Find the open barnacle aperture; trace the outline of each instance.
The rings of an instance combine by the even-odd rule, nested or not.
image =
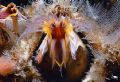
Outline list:
[[[70,24],[69,20],[65,19],[61,20],[60,19],[60,23],[59,21],[52,20],[49,22],[44,22],[43,27],[44,32],[47,34],[45,38],[41,44],[40,49],[39,47],[40,55],[44,55],[45,51],[49,48],[47,48],[48,44],[50,48],[50,54],[54,57],[53,59],[53,63],[55,63],[56,62],[60,67],[60,63],[61,65],[66,64],[66,61],[68,57],[67,56],[67,55],[69,51],[70,50],[72,58],[75,59],[76,59],[76,54],[75,54],[79,46],[81,46],[84,50],[85,48],[85,47],[82,41],[81,40],[73,30],[73,28],[72,24]],[[59,61],[61,60],[56,60],[55,54],[59,54],[59,55],[63,54],[63,58],[62,56],[61,64]],[[62,48],[62,52],[61,50],[62,53],[58,52],[60,51],[60,48]],[[38,62],[40,62],[39,59],[39,55],[38,58]]]
[[[36,61],[40,64],[44,64],[46,55],[49,56],[49,57],[51,61],[51,68],[50,67],[44,68],[43,71],[46,72],[47,70],[47,75],[49,75],[48,68],[49,68],[52,70],[55,68],[53,67],[58,67],[58,71],[60,70],[61,73],[62,69],[62,68],[66,70],[67,73],[65,74],[69,80],[75,80],[80,78],[86,70],[88,62],[87,58],[88,56],[88,52],[84,43],[83,42],[74,30],[74,26],[73,25],[70,21],[70,18],[62,15],[64,14],[63,10],[61,14],[61,12],[59,12],[59,17],[58,14],[54,14],[58,17],[56,19],[54,18],[49,19],[51,20],[45,21],[44,20],[43,27],[43,31],[46,35],[42,41],[39,48],[38,49],[38,54],[36,58]],[[50,64],[50,62],[46,62],[48,63],[45,65]],[[53,76],[49,76],[47,77],[51,77]],[[42,69],[43,67],[39,68]],[[49,60],[48,58],[47,61]],[[53,77],[55,78],[54,75]]]

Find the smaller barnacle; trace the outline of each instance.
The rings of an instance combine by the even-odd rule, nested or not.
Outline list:
[[[14,3],[10,3],[10,5],[9,3],[7,7],[3,6],[1,6],[0,15],[0,19],[4,19],[10,16],[16,16],[18,12],[18,11]]]
[[[13,31],[13,33],[19,36],[21,34],[21,30],[23,33],[23,29],[26,29],[24,27],[26,26],[24,25],[26,20],[26,17],[22,15],[20,11],[19,11],[17,6],[13,3],[11,3],[6,6],[6,7],[1,5],[0,10],[0,22],[2,23],[12,31]]]
[[[2,7],[0,11],[0,19],[2,23],[5,21],[10,19],[10,16],[12,18],[13,22],[13,30],[14,28],[13,32],[18,33],[18,23],[17,19],[18,11],[15,4],[14,3],[10,3],[10,5],[9,3],[7,7],[3,6]]]
[[[8,48],[10,49],[13,44],[14,42],[15,44],[16,36],[9,28],[9,26],[13,26],[9,23],[10,24],[6,25],[6,20],[7,22],[10,18],[8,17],[14,17],[12,18],[16,17],[18,12],[18,11],[14,3],[10,3],[10,5],[9,3],[7,7],[1,5],[0,8],[0,44],[1,50],[0,48],[0,53],[5,49],[3,48],[7,49],[5,48],[9,49]],[[17,20],[15,20],[13,19],[13,23],[14,29],[18,29],[17,28]],[[16,30],[14,31],[18,32]]]

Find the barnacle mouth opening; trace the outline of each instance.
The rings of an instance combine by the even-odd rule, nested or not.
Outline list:
[[[52,20],[49,22],[44,22],[43,29],[43,31],[48,35],[45,35],[49,37],[47,38],[51,41],[48,42],[48,44],[50,47],[50,52],[51,50],[50,54],[50,58],[51,57],[53,61],[53,65],[55,63],[60,67],[61,67],[65,64],[66,66],[66,61],[68,60],[67,56],[68,52],[68,49],[66,49],[68,46],[68,42],[67,44],[66,38],[69,33],[71,30],[68,29],[73,28],[71,27],[73,26],[69,27],[69,23],[67,23],[67,20],[60,20],[60,22],[56,20],[52,19],[54,20]]]
[[[91,55],[91,53],[89,54],[90,53],[86,50],[85,52],[82,47],[79,46],[79,49],[77,49],[76,54],[77,58],[76,56],[77,59],[75,60],[74,61],[70,55],[69,61],[69,63],[68,61],[65,68],[63,65],[62,70],[62,72],[63,80],[68,81],[68,80],[75,81],[79,79],[77,78],[83,78],[85,74],[84,74],[86,70],[86,73],[89,69],[90,65],[91,62],[88,61],[91,61],[91,57],[88,55]],[[48,50],[45,54],[41,63],[42,64],[39,64],[38,70],[40,67],[40,73],[42,73],[43,77],[48,81],[50,81],[54,79],[55,80],[61,79],[60,70],[59,66],[63,64],[59,61],[59,58],[56,64],[55,64],[53,69],[52,67],[52,63],[53,63],[49,55],[47,54],[50,54],[51,50]],[[57,47],[57,46],[56,46],[58,50],[62,51]],[[77,68],[80,68],[78,71]],[[60,55],[62,56],[61,53]],[[78,62],[80,63],[75,63]],[[68,53],[70,54],[70,52]],[[45,36],[46,38],[46,35]],[[74,75],[75,74],[77,75]],[[75,76],[72,76],[73,75]],[[71,78],[73,79],[70,79]]]

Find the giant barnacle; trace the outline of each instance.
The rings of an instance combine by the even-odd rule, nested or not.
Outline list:
[[[53,0],[51,4],[49,4],[42,0],[38,0],[31,3],[33,4],[24,8],[16,6],[14,3],[9,3],[7,7],[0,5],[0,49],[1,56],[0,59],[0,76],[8,76],[10,79],[12,75],[12,81],[17,79],[20,81],[29,81],[38,82],[42,81],[42,77],[49,82],[69,82],[67,81],[76,82],[104,82],[109,81],[109,78],[116,79],[120,79],[116,76],[111,74],[112,69],[110,65],[115,66],[119,68],[119,59],[120,51],[119,44],[120,40],[119,35],[120,28],[119,27],[119,13],[120,0],[110,10],[106,10],[100,5],[94,6],[96,7],[90,5],[88,0],[84,1],[82,0],[78,1],[72,0]],[[2,78],[2,80],[7,77]]]

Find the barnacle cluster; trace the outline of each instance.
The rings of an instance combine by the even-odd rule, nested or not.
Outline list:
[[[120,33],[119,21],[120,15],[120,1],[117,2],[114,7],[113,7],[108,11],[104,9],[101,5],[95,6],[91,6],[88,0],[84,1],[84,0],[75,1],[77,0],[55,0],[50,4],[42,0],[38,0],[31,3],[33,4],[24,8],[16,6],[14,3],[11,3],[6,6],[0,5],[0,74],[3,80],[3,78],[14,76],[12,81],[17,79],[21,82],[27,81],[34,82],[39,82],[43,81],[43,79],[49,82],[81,82],[79,81],[86,82],[106,82],[108,77],[107,71],[111,71],[108,66],[112,63],[120,63],[120,49],[119,45],[120,39],[119,35]]]

